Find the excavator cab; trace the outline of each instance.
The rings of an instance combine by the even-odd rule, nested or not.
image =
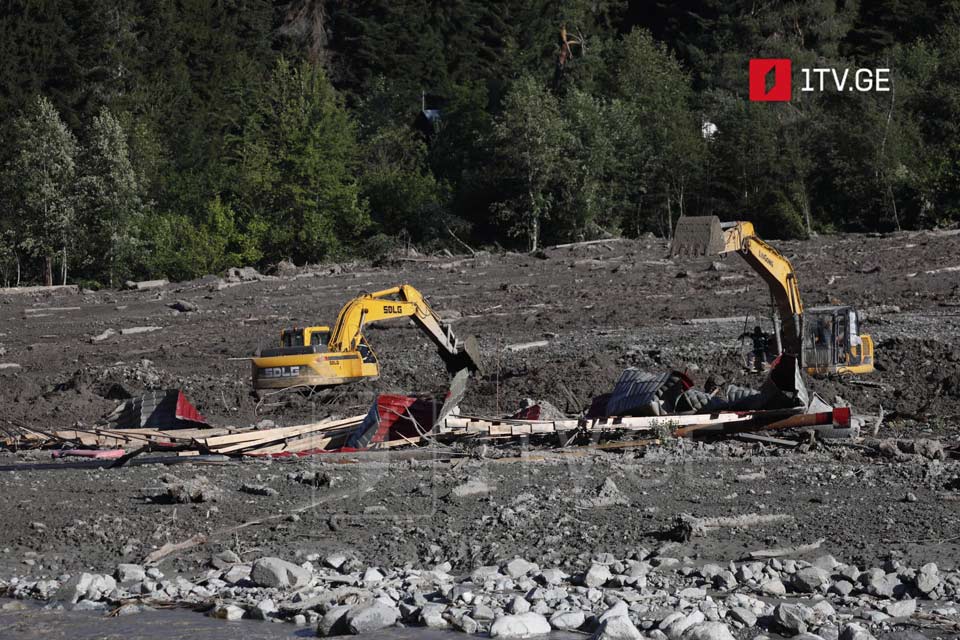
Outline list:
[[[859,334],[859,317],[856,311],[848,306],[825,306],[806,309],[804,316],[803,339],[803,362],[808,374],[812,375],[837,374],[856,374],[869,373],[874,370],[874,346],[871,336]]]
[[[330,330],[329,326],[316,326],[312,327],[300,328],[297,327],[282,329],[280,344],[281,348],[291,348],[308,346],[315,346],[326,347],[329,340]]]

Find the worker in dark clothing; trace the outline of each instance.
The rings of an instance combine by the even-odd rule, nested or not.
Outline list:
[[[748,337],[752,340],[753,347],[752,351],[754,360],[754,368],[756,372],[762,372],[764,369],[770,336],[762,330],[760,326],[755,326],[752,333],[743,333],[738,337],[741,339]]]

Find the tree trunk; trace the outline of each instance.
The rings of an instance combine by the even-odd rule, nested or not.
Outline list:
[[[902,231],[899,219],[897,206],[892,186],[889,180],[886,180],[888,193],[890,201],[893,218],[896,226],[897,231]]]
[[[672,241],[672,200],[670,190],[668,187],[667,192],[667,213],[668,217],[667,232],[667,239]]]
[[[47,286],[53,286],[53,256],[48,254],[45,258],[44,279],[44,284]]]
[[[67,251],[66,246],[63,246],[62,251],[62,268],[61,272],[62,274],[62,285],[66,285],[67,283],[68,264],[67,263]]]
[[[529,236],[530,251],[535,252],[538,248],[539,224],[539,212],[537,208],[534,195],[532,189],[528,187],[528,196],[531,208],[530,215],[531,215],[531,219],[529,227]],[[528,179],[528,186],[533,181]]]
[[[808,238],[812,236],[812,230],[810,210],[809,200],[806,192],[805,185],[801,182],[799,193],[800,202],[805,222],[806,232]]]
[[[20,287],[21,277],[21,264],[19,254],[15,252],[16,270],[16,286]]]

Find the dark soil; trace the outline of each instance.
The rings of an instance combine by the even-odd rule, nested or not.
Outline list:
[[[556,460],[515,462],[467,460],[409,461],[397,450],[388,463],[328,464],[317,458],[288,462],[238,462],[220,466],[135,467],[120,469],[0,472],[4,525],[0,531],[0,576],[28,572],[43,576],[87,566],[109,571],[118,561],[139,561],[157,546],[269,516],[285,516],[223,537],[165,563],[194,571],[220,548],[233,548],[245,558],[274,554],[291,558],[343,548],[380,565],[450,561],[461,569],[513,556],[581,565],[590,553],[659,546],[677,514],[789,513],[795,523],[719,534],[679,545],[674,554],[733,559],[752,549],[825,540],[823,552],[869,566],[898,553],[918,565],[933,559],[944,569],[958,565],[958,463],[914,457],[896,461],[876,455],[869,446],[795,451],[752,445],[685,445],[639,453],[599,452]],[[49,430],[94,423],[125,397],[156,388],[180,387],[214,425],[248,426],[266,417],[281,425],[365,412],[376,392],[443,390],[447,374],[429,341],[405,321],[370,326],[367,336],[382,362],[382,379],[310,397],[288,393],[256,398],[251,391],[245,357],[275,341],[282,326],[332,323],[340,306],[356,294],[407,282],[421,289],[461,335],[476,334],[485,355],[485,372],[472,385],[462,406],[464,414],[509,414],[524,397],[544,399],[574,414],[610,387],[624,367],[688,370],[700,385],[710,375],[730,383],[757,385],[760,379],[743,368],[745,345],[737,338],[755,319],[689,324],[691,319],[767,316],[769,291],[736,255],[719,263],[670,261],[664,242],[652,238],[546,251],[542,257],[513,254],[400,262],[393,267],[302,268],[298,274],[219,289],[215,277],[152,291],[0,296],[0,362],[20,364],[21,369],[0,369],[0,424]],[[861,413],[888,415],[878,437],[933,437],[956,444],[960,414],[960,271],[931,271],[960,265],[960,233],[906,233],[883,236],[843,236],[777,244],[798,269],[806,306],[839,302],[854,305],[869,317],[863,328],[877,340],[877,373],[859,379],[811,379],[810,386],[831,402],[839,395]],[[145,498],[164,472],[188,479],[203,474],[223,492],[216,502],[168,504]],[[603,508],[582,507],[609,476],[631,503]],[[478,477],[493,487],[487,495],[454,499],[452,487]],[[287,477],[318,469],[334,479],[334,487],[317,487]],[[45,461],[48,453],[5,453],[0,465]],[[239,491],[243,483],[272,486],[280,494],[266,497]],[[199,311],[179,314],[167,306],[178,299],[196,303]],[[513,352],[509,345],[549,339],[549,346]],[[766,479],[736,483],[735,476],[763,469]],[[121,336],[120,328],[160,326],[162,330]],[[330,500],[288,519],[295,509],[321,499]],[[90,339],[109,328],[119,333],[97,344]]]

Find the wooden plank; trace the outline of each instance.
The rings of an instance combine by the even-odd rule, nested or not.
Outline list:
[[[270,435],[259,440],[250,442],[244,442],[223,447],[211,448],[211,451],[223,454],[240,451],[246,449],[257,449],[277,443],[280,441],[285,441],[300,435],[310,435],[308,434],[293,434],[291,435],[281,435],[279,438],[274,435]],[[351,424],[341,425],[336,429],[342,429],[349,431],[361,422],[358,421]],[[334,431],[334,429],[316,429],[315,431],[329,432]],[[261,433],[265,434],[269,431],[277,431],[275,430],[268,430]],[[292,450],[288,448],[283,450]]]
[[[259,430],[224,436],[203,439],[197,441],[209,448],[219,447],[220,445],[254,441],[258,441],[270,437],[278,439],[322,431],[330,430],[359,423],[365,418],[367,414],[337,420],[327,421],[271,429]]]

